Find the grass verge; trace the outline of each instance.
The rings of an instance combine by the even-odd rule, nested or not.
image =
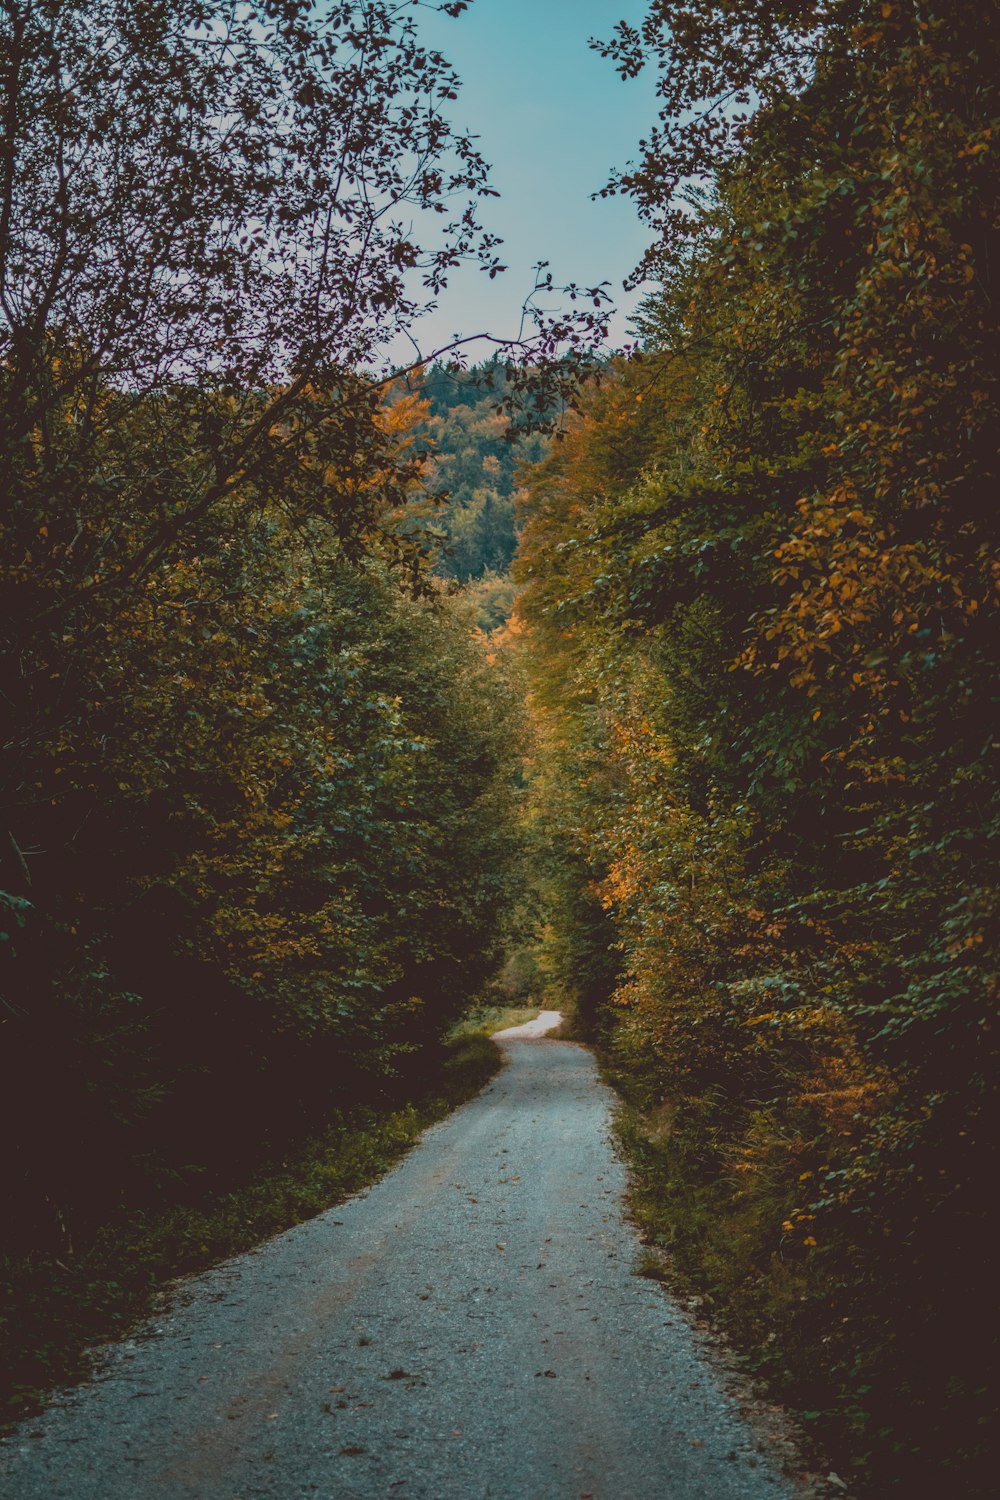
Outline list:
[[[389,1113],[365,1108],[333,1122],[248,1181],[206,1201],[177,1204],[157,1213],[124,1213],[104,1226],[71,1260],[48,1255],[0,1259],[0,1422],[6,1424],[37,1412],[47,1392],[87,1376],[92,1346],[121,1337],[151,1310],[165,1283],[176,1277],[206,1269],[330,1207],[381,1177],[416,1141],[423,1130],[478,1093],[503,1064],[499,1052],[481,1026],[451,1038],[419,1098]]]
[[[458,1023],[452,1034],[456,1038],[479,1033],[491,1036],[502,1030],[522,1025],[536,1018],[540,1013],[540,1007],[535,1005],[523,1006],[482,1006],[470,1012],[468,1016]]]

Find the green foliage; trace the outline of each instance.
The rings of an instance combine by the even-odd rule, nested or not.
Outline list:
[[[495,267],[494,241],[476,228],[475,201],[487,189],[485,163],[440,112],[458,84],[443,57],[421,47],[412,8],[370,3],[198,6],[74,0],[67,6],[12,4],[0,16],[2,114],[12,128],[0,176],[0,460],[6,485],[0,533],[0,690],[6,710],[0,773],[1,862],[4,1047],[0,1068],[8,1245],[71,1256],[118,1210],[145,1208],[196,1181],[223,1181],[324,1118],[377,1094],[446,1029],[493,968],[517,882],[513,807],[518,719],[501,663],[490,663],[468,612],[430,578],[425,549],[396,526],[426,468],[406,403],[388,402],[372,370],[459,261]],[[433,248],[423,249],[402,222],[434,214]]]
[[[505,576],[516,549],[515,502],[518,466],[536,461],[546,449],[547,439],[540,431],[512,431],[509,413],[500,409],[504,403],[517,409],[523,402],[513,370],[495,360],[466,369],[444,364],[433,365],[423,374],[418,387],[425,413],[417,431],[419,441],[426,442],[432,459],[424,477],[424,494],[408,507],[426,528],[438,551],[435,572],[463,584]],[[500,588],[493,589],[489,619],[506,604]],[[404,531],[414,523],[404,522]]]
[[[509,620],[514,604],[516,587],[510,575],[485,572],[476,580],[465,585],[465,596],[474,609],[478,628],[488,635],[500,630]]]
[[[895,4],[789,9],[705,4],[656,6],[642,35],[619,31],[619,62],[659,66],[670,108],[710,107],[667,122],[627,186],[663,231],[651,259],[666,279],[643,313],[645,353],[591,394],[567,436],[525,482],[519,611],[541,743],[533,799],[555,886],[543,952],[606,951],[591,1027],[606,1040],[657,1141],[635,1146],[685,1269],[715,1296],[783,1394],[801,1403],[874,1493],[989,1492],[988,1393],[996,1339],[983,1186],[995,1170],[999,1120],[995,1034],[997,801],[991,727],[996,717],[995,505],[998,368],[985,271],[995,252],[996,20],[963,5],[938,15]],[[671,188],[713,162],[715,186],[680,209]],[[941,1286],[962,1285],[967,1314],[961,1351]],[[733,97],[753,89],[757,107],[740,118]]]
[[[402,594],[377,559],[352,564],[320,528],[293,530],[273,505],[238,533],[204,527],[148,581],[141,598],[63,653],[57,717],[40,707],[32,740],[32,780],[16,813],[19,845],[46,851],[31,857],[34,906],[16,914],[35,928],[12,966],[5,1072],[8,1139],[15,1147],[19,1236],[78,1239],[116,1203],[146,1202],[177,1174],[221,1170],[373,1086],[365,1081],[398,1072],[411,1048],[443,1033],[497,961],[503,917],[515,891],[518,848],[512,813],[518,716],[499,664],[491,664],[457,604]],[[44,706],[51,703],[46,674],[36,673]]]

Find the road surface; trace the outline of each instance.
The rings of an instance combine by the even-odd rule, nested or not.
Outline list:
[[[638,1241],[622,1213],[624,1172],[608,1141],[609,1098],[586,1048],[537,1036],[551,1017],[500,1037],[509,1063],[485,1093],[430,1130],[408,1159],[371,1190],[202,1276],[183,1282],[169,1312],[113,1352],[96,1380],[21,1428],[1,1447],[0,1494],[8,1500],[581,1500],[789,1500],[785,1482],[772,1473],[700,1353],[696,1338],[659,1286],[632,1273]]]

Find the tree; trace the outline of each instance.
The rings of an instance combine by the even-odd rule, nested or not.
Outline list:
[[[459,85],[441,54],[422,47],[410,0],[252,0],[248,3],[8,0],[0,10],[5,147],[0,169],[0,449],[8,490],[2,542],[6,590],[0,626],[0,683],[14,725],[0,782],[3,807],[19,806],[40,717],[72,712],[70,689],[79,652],[205,518],[216,512],[234,526],[257,513],[260,494],[281,495],[299,520],[319,515],[354,555],[406,494],[413,457],[394,470],[375,370],[463,258],[497,274],[496,241],[476,226],[476,199],[492,191],[474,141],[452,130],[444,114]],[[577,328],[598,332],[602,313],[593,307],[581,320],[539,314],[537,348],[551,352]],[[11,813],[20,846],[33,837],[18,813]]]
[[[162,426],[156,464],[131,475],[156,523],[138,554],[119,554],[107,527],[75,544],[101,560],[102,578],[82,587],[109,590],[148,571],[183,527],[263,472],[295,474],[306,441],[319,441],[334,458],[349,458],[375,398],[356,372],[373,365],[460,259],[476,256],[494,272],[493,241],[476,228],[474,200],[488,190],[485,164],[468,138],[454,134],[440,111],[458,84],[443,58],[420,47],[409,5],[375,3],[316,5],[300,0],[219,6],[186,1],[123,6],[91,0],[56,6],[28,0],[3,6],[3,114],[8,126],[0,195],[0,361],[3,371],[3,450],[13,463],[12,501],[26,504],[39,489],[70,491],[102,428],[122,422],[122,405],[141,401]],[[73,427],[69,452],[43,454],[30,438],[62,419]],[[434,230],[434,247],[424,251],[402,224],[413,214]],[[201,460],[178,475],[176,462],[195,442]],[[329,511],[345,500],[320,489],[315,501]]]
[[[8,0],[0,6],[0,105],[6,128],[0,171],[0,457],[7,487],[0,533],[0,686],[5,712],[0,793],[3,954],[15,951],[3,994],[7,1177],[28,1243],[46,1243],[121,1201],[146,1201],[189,1168],[253,1157],[305,1117],[384,1086],[407,1053],[437,1037],[489,963],[512,851],[502,789],[510,783],[509,738],[485,706],[504,691],[429,580],[421,541],[408,547],[394,525],[426,463],[407,403],[386,404],[392,345],[463,258],[496,272],[495,242],[476,227],[476,199],[488,191],[485,162],[444,115],[459,86],[443,57],[421,45],[410,0],[251,0],[237,4],[181,0]],[[274,1111],[257,1099],[266,1075]]]
[[[558,749],[537,772],[541,811],[557,808],[550,860],[575,850],[579,865],[552,912],[564,948],[601,934],[591,896],[602,902],[620,969],[596,1015],[654,1114],[674,1250],[753,1335],[755,1363],[818,1413],[879,1494],[957,1475],[984,1495],[994,1482],[986,1443],[994,1324],[981,1317],[959,1346],[937,1288],[960,1281],[975,1308],[993,1304],[981,1183],[995,1171],[999,1120],[995,1037],[997,789],[991,725],[995,721],[998,371],[990,272],[996,253],[997,16],[966,5],[832,3],[808,7],[657,0],[641,30],[621,27],[609,49],[626,72],[648,63],[659,70],[665,116],[635,168],[618,180],[660,230],[648,264],[664,281],[643,311],[644,357],[586,402],[583,422],[527,482],[520,569],[536,710]]]

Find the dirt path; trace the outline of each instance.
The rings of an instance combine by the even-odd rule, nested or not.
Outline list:
[[[785,1500],[789,1491],[769,1470],[701,1355],[693,1335],[658,1286],[631,1274],[636,1238],[620,1212],[624,1174],[608,1143],[609,1098],[588,1051],[574,1044],[537,1039],[530,1027],[501,1039],[509,1064],[485,1093],[429,1132],[409,1158],[371,1191],[188,1283],[169,1314],[113,1353],[101,1378],[18,1431],[0,1450],[0,1495],[9,1500],[398,1500]]]

